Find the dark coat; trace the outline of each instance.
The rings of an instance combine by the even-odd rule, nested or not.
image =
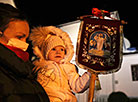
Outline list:
[[[49,99],[43,88],[41,86],[36,80],[36,73],[35,75],[32,71],[33,65],[29,62],[25,62],[21,59],[13,52],[4,46],[5,45],[0,44],[0,102],[49,102]]]

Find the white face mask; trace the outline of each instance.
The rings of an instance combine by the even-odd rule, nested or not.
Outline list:
[[[8,42],[8,44],[7,45],[19,48],[23,50],[24,51],[26,51],[29,45],[29,44],[25,42],[15,38],[11,38]]]

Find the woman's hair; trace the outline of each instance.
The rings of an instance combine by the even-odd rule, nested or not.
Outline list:
[[[20,11],[16,8],[15,9],[12,5],[8,4],[0,3],[0,31],[2,32],[7,28],[10,21],[14,21],[18,20],[25,21],[23,20],[27,21],[27,18],[24,13]]]

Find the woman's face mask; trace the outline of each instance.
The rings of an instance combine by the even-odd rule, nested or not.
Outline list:
[[[23,50],[24,51],[26,51],[29,45],[29,44],[25,42],[15,38],[11,38],[8,42],[7,45],[11,46],[16,47]]]

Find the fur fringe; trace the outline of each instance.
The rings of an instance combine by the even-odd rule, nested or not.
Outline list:
[[[68,34],[62,30],[54,26],[45,26],[43,27],[39,26],[41,27],[36,27],[32,29],[32,33],[30,34],[30,38],[28,38],[32,41],[32,45],[35,46],[33,47],[38,46],[38,49],[39,47],[44,58],[45,54],[44,56],[44,50],[46,46],[45,47],[45,42],[48,36],[51,35],[55,35],[59,37],[64,41],[66,48],[67,53],[66,54],[65,58],[60,62],[65,63],[66,63],[70,61],[72,58],[74,54],[74,48],[72,44],[72,42]]]

